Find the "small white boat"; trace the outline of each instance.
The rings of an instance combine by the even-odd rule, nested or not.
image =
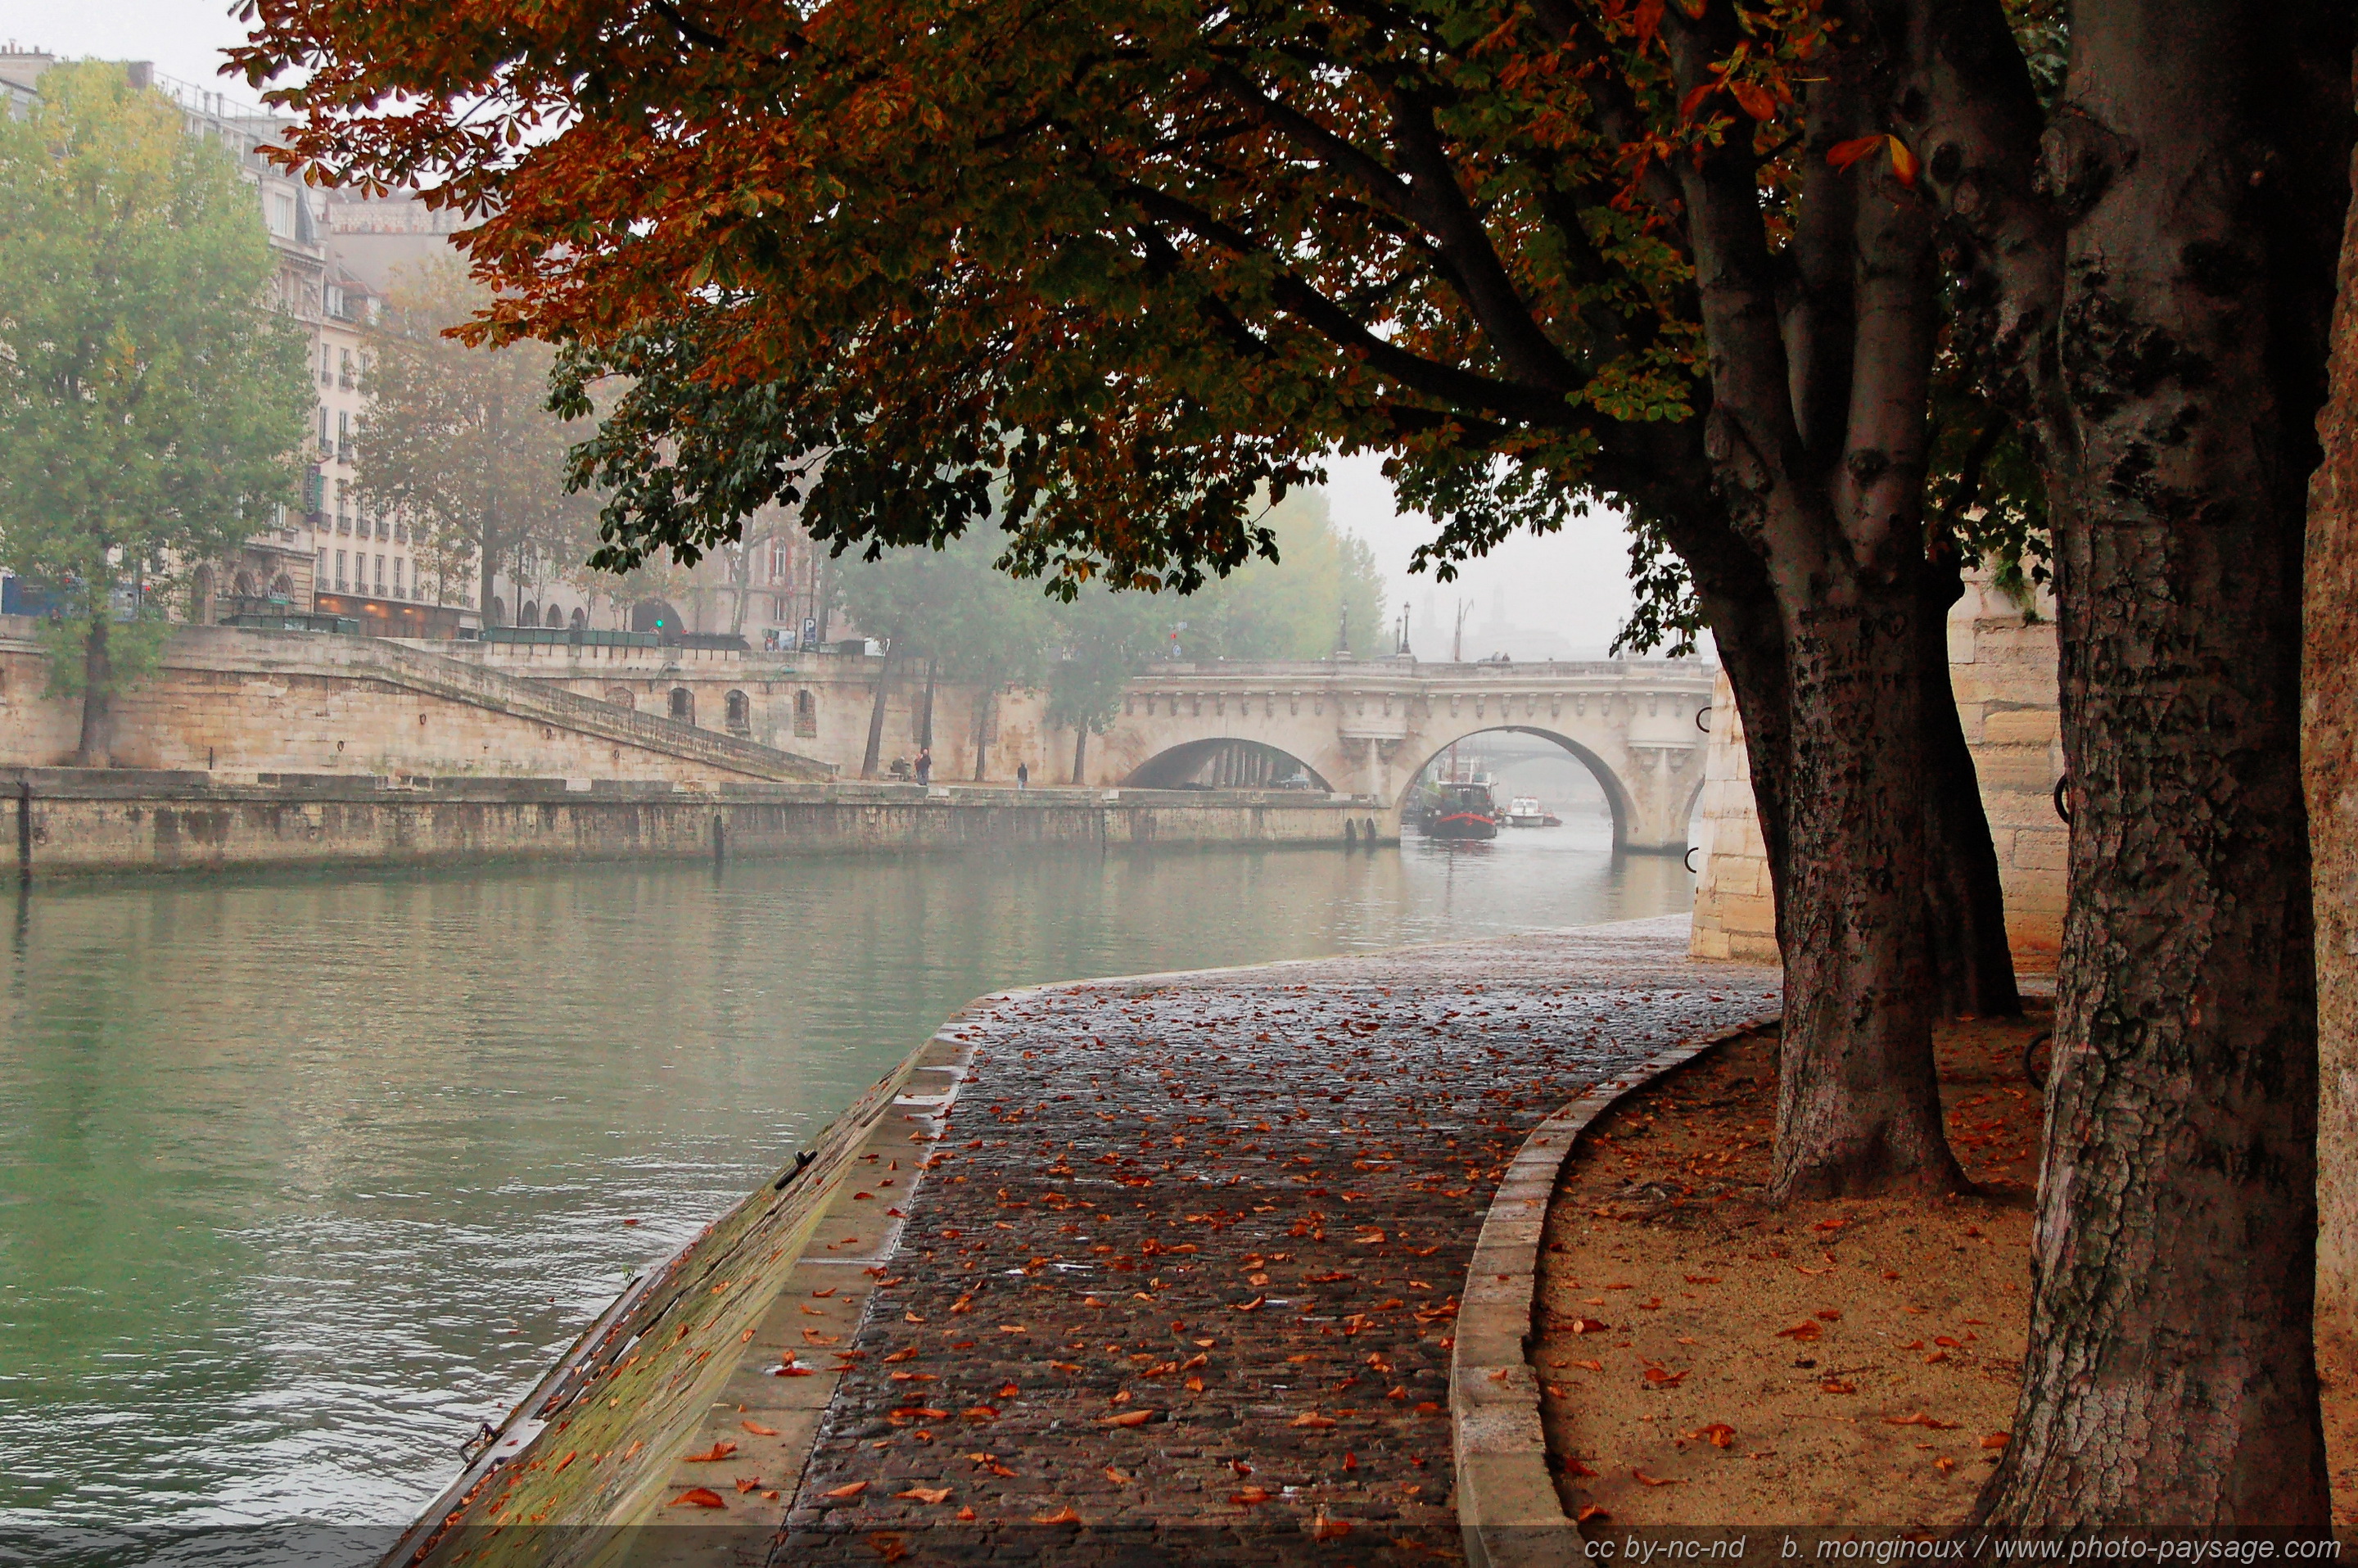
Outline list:
[[[1526,796],[1511,798],[1505,818],[1508,826],[1519,827],[1554,827],[1562,826],[1561,818],[1546,811],[1538,798]]]

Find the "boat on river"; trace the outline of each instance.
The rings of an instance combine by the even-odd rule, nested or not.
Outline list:
[[[1537,797],[1523,796],[1511,798],[1505,817],[1506,825],[1516,827],[1556,827],[1563,825],[1560,817],[1547,811]]]
[[[1498,830],[1498,815],[1492,793],[1485,783],[1443,784],[1423,831],[1430,838],[1467,841],[1495,839]]]

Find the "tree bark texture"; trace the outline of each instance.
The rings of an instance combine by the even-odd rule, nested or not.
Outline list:
[[[1736,533],[1759,555],[1786,650],[1785,872],[1778,913],[1787,996],[1772,1192],[1779,1199],[1961,1187],[1963,1177],[1945,1141],[1931,1047],[1922,680],[1918,659],[1927,417],[1935,318],[1931,212],[1891,187],[1834,178],[1824,149],[1856,135],[1887,85],[1881,50],[1865,41],[1832,55],[1808,90],[1809,174],[1786,254],[1771,250],[1749,150],[1730,146],[1681,169],[1714,393],[1704,439],[1713,481]],[[1696,35],[1672,43],[1683,80],[1704,81],[1706,62],[1729,41]]]
[[[2019,1015],[2021,1005],[2006,926],[2004,892],[1975,766],[1959,715],[1948,654],[1946,618],[1964,591],[1960,565],[1952,553],[1928,565],[1914,623],[1924,741],[1928,936],[1939,1011],[1948,1016],[2010,1017]]]
[[[2339,5],[2115,0],[2075,7],[2070,84],[2046,138],[2044,180],[2068,210],[2055,356],[2066,423],[2054,436],[2063,743],[2076,796],[2025,1379],[2011,1442],[1984,1496],[1984,1519],[1998,1525],[2326,1528],[2328,1501],[2312,1345],[2316,1046],[2307,830],[2298,765],[2303,518],[2350,149],[2349,13]]]
[[[1085,784],[1085,767],[1088,730],[1087,725],[1076,725],[1071,783],[1076,787]]]
[[[81,767],[108,766],[114,676],[110,651],[111,607],[103,601],[92,618],[85,643],[82,699],[74,765]]]
[[[2302,756],[2311,848],[2320,1063],[2317,1337],[2358,1353],[2358,203],[2353,203],[2342,242],[2329,402],[2319,424],[2325,455],[2310,489],[2306,559]]]

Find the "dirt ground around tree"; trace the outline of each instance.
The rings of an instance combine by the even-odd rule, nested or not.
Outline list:
[[[2051,1025],[2047,1002],[2018,1021],[1952,1021],[1937,1033],[1942,1094],[1952,1141],[1979,1194],[1942,1200],[1826,1200],[1774,1210],[1765,1203],[1777,1076],[1774,1032],[1741,1038],[1623,1100],[1583,1135],[1549,1212],[1535,1350],[1551,1461],[1567,1512],[1585,1521],[1629,1525],[1801,1525],[1936,1529],[1963,1523],[2008,1437],[2025,1343],[2029,1286],[2028,1249],[2044,1101],[2024,1069],[2025,1046]],[[2348,1355],[2324,1350],[2325,1411],[2338,1524],[2358,1520],[2358,1370]]]

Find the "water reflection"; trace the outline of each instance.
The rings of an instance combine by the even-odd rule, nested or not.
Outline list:
[[[455,1443],[510,1402],[638,1264],[693,1233],[966,1000],[1015,982],[1259,961],[1683,909],[1692,881],[1673,858],[1613,860],[1601,817],[1571,824],[1468,849],[1412,842],[1398,850],[882,858],[571,867],[38,886],[17,901],[0,1007],[0,1524],[403,1519],[456,1468]]]

